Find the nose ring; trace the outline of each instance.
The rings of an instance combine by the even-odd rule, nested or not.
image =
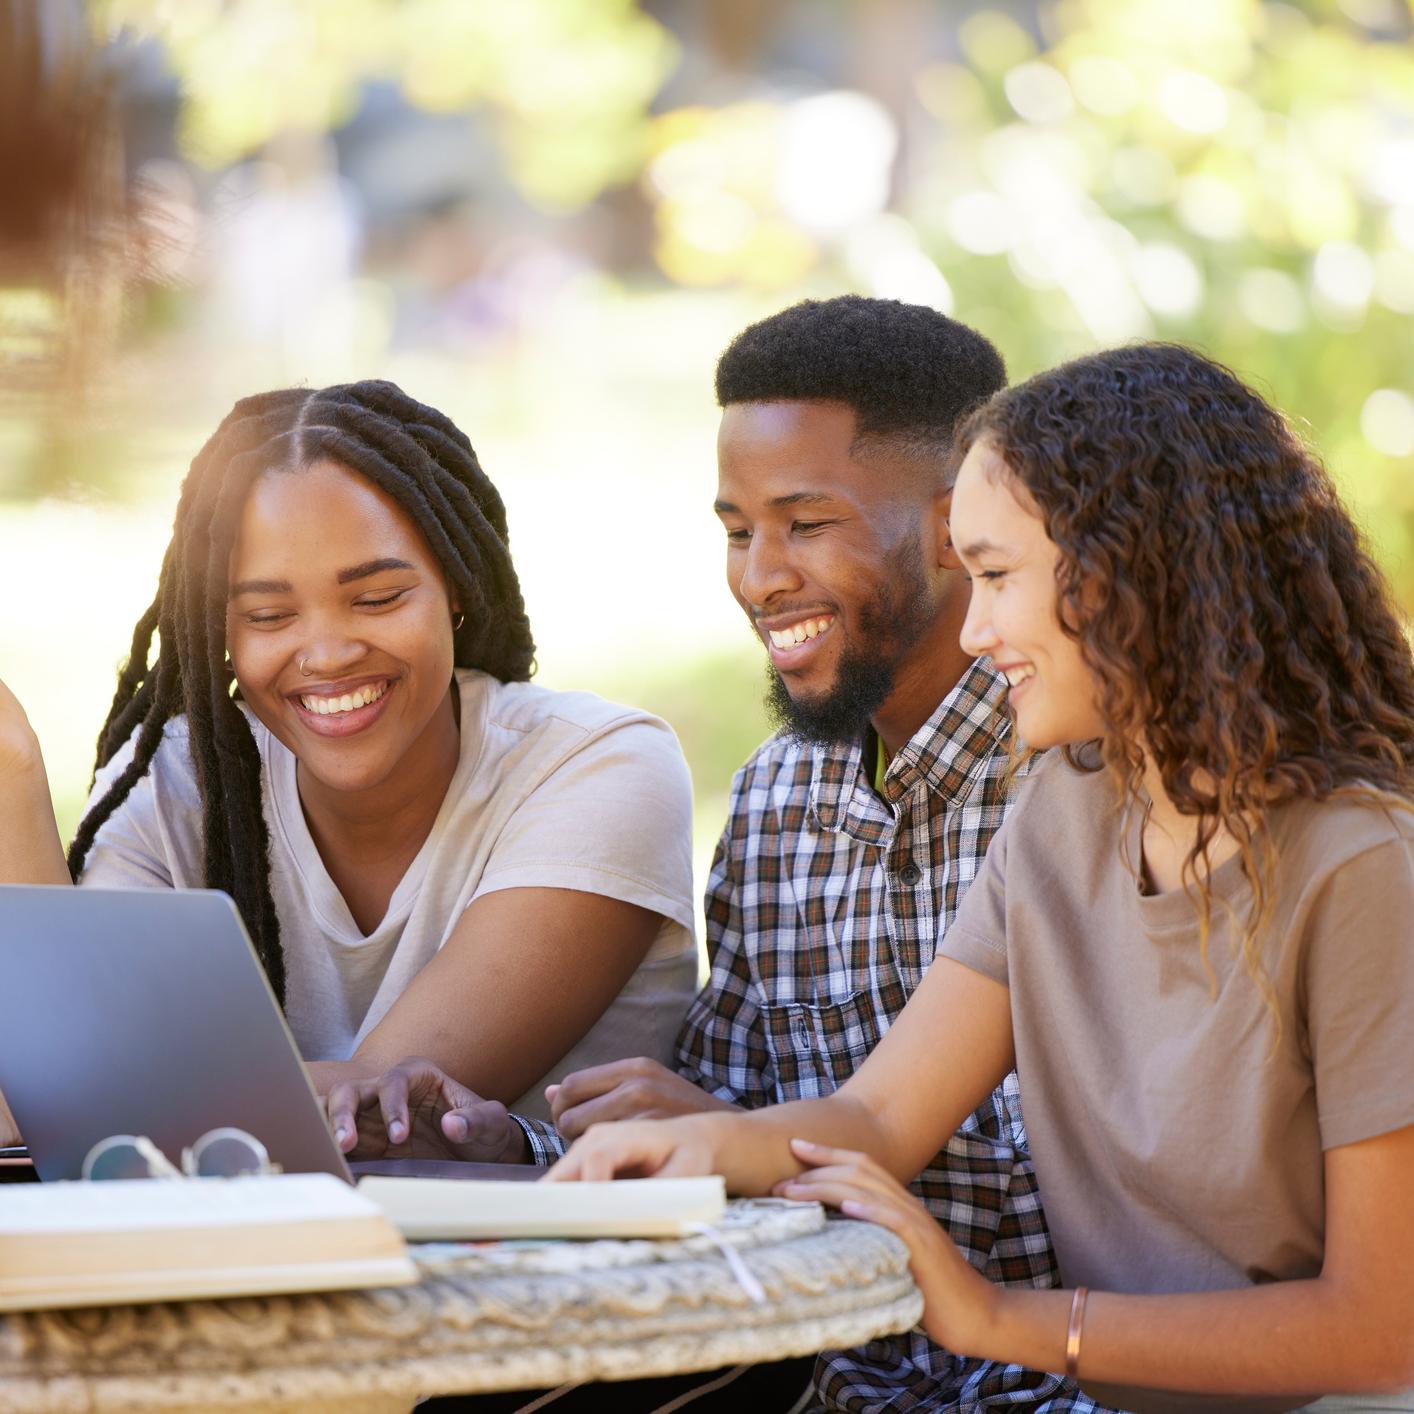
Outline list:
[[[300,659],[299,670],[302,676],[308,677],[310,674],[306,667],[308,661],[307,657]]]

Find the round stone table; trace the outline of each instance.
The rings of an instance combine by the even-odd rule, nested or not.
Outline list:
[[[786,1358],[859,1343],[915,1325],[923,1307],[900,1239],[876,1225],[826,1218],[819,1206],[766,1199],[735,1201],[714,1233],[680,1240],[424,1245],[412,1249],[423,1274],[419,1284],[405,1288],[0,1315],[0,1409],[7,1414],[95,1414],[258,1412],[262,1414],[402,1414],[420,1395],[555,1386],[568,1382],[646,1377]],[[721,1250],[729,1245],[746,1269],[744,1281]]]

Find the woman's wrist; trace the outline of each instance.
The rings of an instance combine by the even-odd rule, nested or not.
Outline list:
[[[1009,1312],[1008,1297],[1013,1293],[980,1274],[954,1249],[949,1255],[963,1274],[962,1284],[953,1287],[947,1298],[928,1301],[929,1309],[938,1311],[938,1318],[925,1322],[930,1337],[937,1343],[964,1355],[979,1356],[1005,1346]]]
[[[1060,1371],[1066,1366],[1067,1344],[1074,1294],[1071,1290],[1040,1290],[1028,1287],[1003,1287],[978,1278],[987,1291],[969,1303],[969,1312],[963,1317],[966,1328],[954,1348],[974,1357],[1024,1364],[1032,1368]]]

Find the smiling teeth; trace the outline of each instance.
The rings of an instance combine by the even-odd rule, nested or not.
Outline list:
[[[806,620],[781,630],[768,630],[771,643],[778,648],[788,648],[818,636],[829,628],[833,621],[832,615]]]
[[[330,715],[348,712],[370,704],[385,694],[389,685],[387,681],[363,687],[352,693],[347,693],[340,696],[300,696],[299,701],[306,710],[318,715]]]
[[[1005,671],[1005,675],[1008,685],[1014,688],[1035,675],[1035,668],[1029,665]]]

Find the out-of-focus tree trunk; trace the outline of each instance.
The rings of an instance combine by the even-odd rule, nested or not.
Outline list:
[[[85,388],[117,333],[126,243],[126,204],[120,128],[111,105],[113,89],[89,34],[80,0],[0,0],[0,361],[2,394],[32,407],[37,397],[58,392],[72,415],[75,395]]]

